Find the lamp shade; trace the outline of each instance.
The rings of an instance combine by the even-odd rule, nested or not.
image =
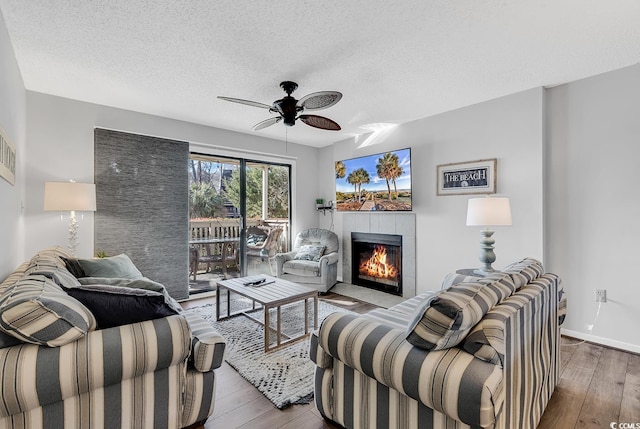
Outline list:
[[[68,182],[46,182],[44,193],[44,211],[96,211],[96,201],[95,184]]]
[[[473,198],[468,200],[468,205],[466,226],[501,226],[512,225],[512,221],[509,198],[503,197],[485,197],[483,198]]]

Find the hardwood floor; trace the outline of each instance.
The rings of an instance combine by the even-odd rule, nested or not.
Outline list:
[[[640,355],[634,354],[564,337],[561,341],[561,376],[560,381],[537,429],[608,428],[611,422],[640,423]],[[265,429],[277,428],[294,429],[298,428],[313,429],[338,427],[323,420],[313,404],[292,406],[280,411],[256,389],[225,362],[217,373],[217,384],[214,414],[207,420],[204,429],[222,428]],[[376,306],[330,292],[320,298],[333,304],[361,313],[371,310]],[[186,308],[216,299],[209,297],[182,304]]]
[[[613,349],[569,338],[563,336],[561,350],[561,378],[540,422],[538,429],[576,428],[608,428],[612,422],[621,423],[640,423],[640,355]]]

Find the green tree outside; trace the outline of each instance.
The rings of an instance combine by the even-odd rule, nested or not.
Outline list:
[[[287,168],[279,166],[269,166],[267,170],[268,189],[267,198],[268,211],[267,218],[289,218],[289,178]],[[257,167],[248,167],[246,174],[246,208],[247,218],[254,219],[262,219],[262,169]],[[226,200],[236,207],[240,207],[240,171],[237,169],[232,172],[231,178],[225,184],[225,188],[223,194]]]

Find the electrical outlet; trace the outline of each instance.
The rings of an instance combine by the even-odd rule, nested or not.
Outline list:
[[[596,302],[606,302],[606,290],[604,289],[596,289]]]

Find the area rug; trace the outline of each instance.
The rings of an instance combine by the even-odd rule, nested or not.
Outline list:
[[[264,332],[262,326],[244,316],[240,316],[217,322],[215,314],[216,308],[215,304],[209,304],[191,309],[187,311],[195,311],[212,324],[215,329],[226,339],[226,362],[235,369],[271,401],[277,408],[282,409],[294,404],[303,404],[311,402],[313,398],[315,364],[309,359],[309,338],[305,339],[282,348],[265,354],[264,349]],[[291,337],[304,331],[304,311],[303,302],[282,306],[282,332]],[[318,301],[318,327],[325,317],[334,312],[353,313],[347,310],[334,306],[323,301]],[[250,307],[250,301],[243,299],[232,299],[232,312],[242,308]],[[265,320],[261,309],[252,315],[260,320]],[[275,326],[275,309],[270,315],[272,325]],[[271,329],[271,341],[275,341],[275,330]],[[314,311],[310,310],[310,318]],[[312,318],[309,326],[312,327]]]

